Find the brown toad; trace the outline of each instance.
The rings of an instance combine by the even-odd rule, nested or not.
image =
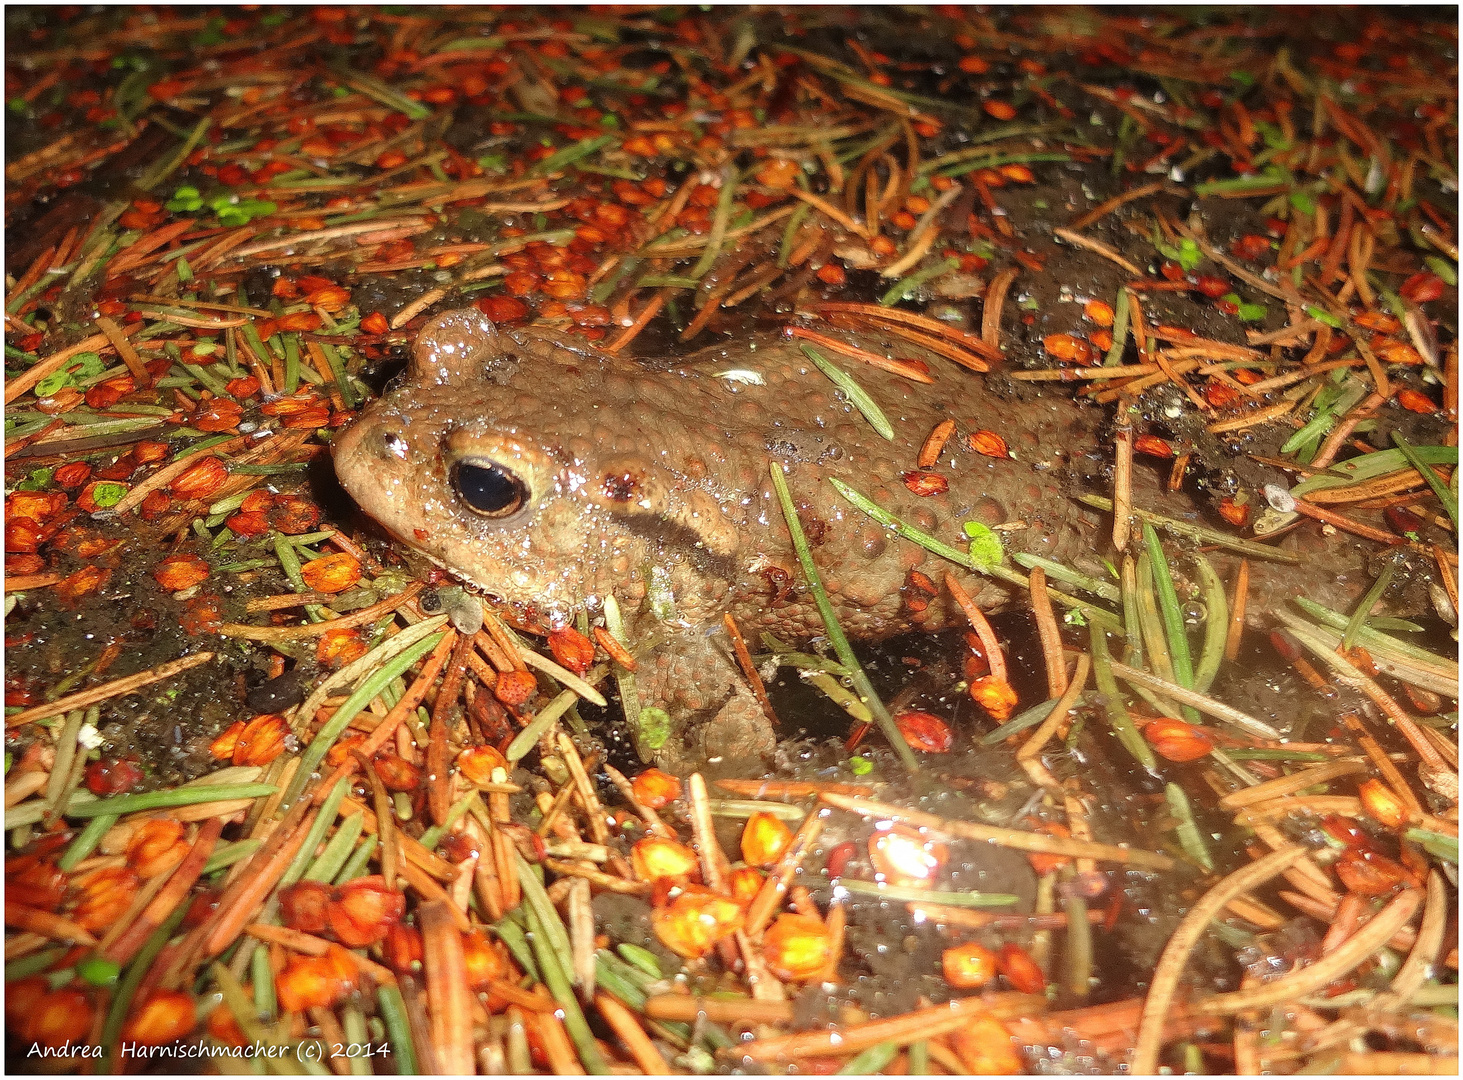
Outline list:
[[[548,330],[498,328],[473,308],[441,314],[421,332],[407,374],[335,442],[335,466],[345,488],[367,512],[407,543],[494,597],[533,612],[543,624],[565,623],[580,606],[594,612],[612,592],[626,617],[632,641],[653,633],[667,639],[641,666],[642,704],[666,706],[676,725],[664,758],[738,756],[769,748],[773,734],[729,657],[721,616],[730,611],[754,644],[763,630],[792,639],[817,637],[824,629],[800,573],[769,477],[770,462],[782,463],[815,559],[843,627],[851,637],[877,639],[915,628],[938,629],[961,617],[942,589],[923,606],[907,603],[911,570],[939,581],[951,564],[873,522],[836,493],[828,478],[839,478],[917,528],[959,547],[968,521],[996,527],[1008,548],[1103,570],[1087,553],[1101,547],[1107,528],[1068,498],[1061,481],[1069,455],[1093,452],[1102,414],[1055,395],[1022,402],[1000,398],[982,378],[935,360],[937,379],[928,385],[833,355],[887,414],[895,437],[886,441],[794,343],[777,337],[725,345],[661,365],[616,356]],[[921,498],[902,481],[930,430],[949,416],[964,425],[937,462],[949,491]],[[974,453],[964,436],[976,428],[993,429],[1009,442],[1009,459]],[[983,607],[1005,601],[1008,585],[961,572],[968,590]]]

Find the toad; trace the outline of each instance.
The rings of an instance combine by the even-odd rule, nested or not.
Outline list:
[[[662,761],[744,756],[770,749],[774,734],[732,660],[722,618],[729,611],[752,643],[766,630],[788,640],[816,638],[824,629],[800,571],[768,473],[772,461],[782,466],[819,573],[848,636],[875,640],[913,629],[937,630],[963,618],[942,587],[909,603],[914,572],[938,584],[952,564],[883,527],[849,504],[828,481],[836,477],[924,533],[963,548],[966,521],[990,527],[1009,552],[1028,552],[1106,574],[1097,558],[1110,526],[1071,499],[1072,457],[1096,454],[1103,412],[1055,395],[1020,401],[1004,398],[982,378],[931,356],[929,384],[830,354],[884,411],[894,436],[886,439],[793,341],[774,337],[726,343],[674,362],[623,358],[544,328],[498,328],[474,308],[440,314],[420,333],[407,372],[334,443],[335,470],[348,493],[390,532],[463,579],[548,625],[565,624],[583,607],[593,615],[613,594],[633,643],[652,635],[662,640],[640,664],[641,704],[663,706],[674,722]],[[962,425],[932,469],[949,487],[926,496],[905,481],[928,434],[947,417]],[[1007,583],[959,571],[968,591],[984,609],[1009,599]],[[975,452],[968,436],[977,429],[992,429],[1009,444],[1005,458]],[[1345,581],[1333,552],[1328,571]]]

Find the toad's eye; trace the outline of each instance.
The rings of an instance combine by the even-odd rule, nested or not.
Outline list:
[[[522,480],[506,468],[491,461],[460,461],[452,469],[450,478],[452,486],[458,496],[472,511],[485,517],[499,519],[512,515],[528,502],[529,490]]]

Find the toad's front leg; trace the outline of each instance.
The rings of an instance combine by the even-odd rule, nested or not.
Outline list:
[[[671,719],[669,738],[655,751],[656,764],[671,771],[700,767],[710,760],[742,760],[752,764],[773,750],[776,739],[772,726],[731,656],[730,644],[720,632],[713,634],[679,634],[655,648],[649,656],[641,659],[637,681],[641,707],[663,707]]]

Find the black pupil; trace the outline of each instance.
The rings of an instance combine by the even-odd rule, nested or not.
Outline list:
[[[521,481],[509,471],[497,465],[482,465],[463,462],[456,465],[453,476],[453,484],[460,498],[475,512],[492,517],[501,517],[513,513],[523,504],[526,492]]]

